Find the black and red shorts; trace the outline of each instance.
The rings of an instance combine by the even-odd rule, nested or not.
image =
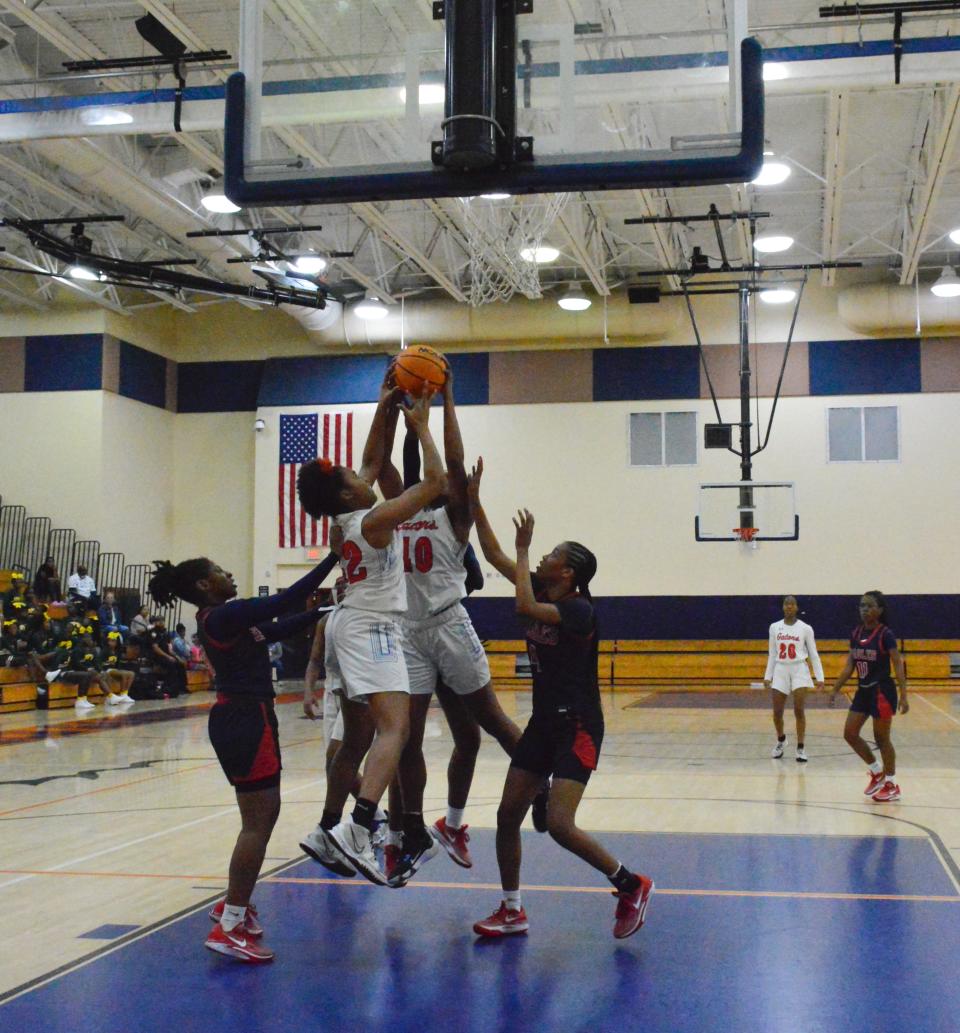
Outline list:
[[[897,714],[898,696],[896,685],[891,679],[866,686],[859,686],[849,708],[851,712],[865,714],[877,719],[891,719]]]
[[[577,781],[585,785],[597,766],[604,732],[603,714],[583,716],[568,711],[533,715],[513,752],[510,765],[538,775]]]
[[[218,694],[217,701],[210,711],[208,723],[209,738],[226,777],[239,793],[276,787],[280,784],[281,762],[277,718],[272,700],[261,700]]]

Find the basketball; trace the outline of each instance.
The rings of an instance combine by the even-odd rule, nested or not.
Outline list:
[[[394,369],[397,386],[407,394],[418,397],[426,390],[435,391],[439,390],[445,385],[447,365],[444,356],[428,346],[414,345],[401,352],[395,361]]]

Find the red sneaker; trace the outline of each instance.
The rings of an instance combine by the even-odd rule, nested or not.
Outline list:
[[[263,929],[258,920],[258,913],[256,908],[252,903],[248,905],[246,915],[243,924],[249,936],[256,938],[263,936]],[[207,913],[211,920],[219,923],[223,915],[225,900],[221,900]]]
[[[877,793],[883,785],[885,781],[885,774],[882,772],[878,774],[871,774],[867,787],[864,791],[864,795],[871,797]]]
[[[500,907],[487,918],[474,924],[473,931],[481,937],[496,938],[514,934],[526,933],[530,927],[524,909],[514,910],[508,909],[505,902],[501,902]]]
[[[467,844],[470,838],[467,831],[469,826],[465,825],[457,829],[451,829],[446,825],[445,818],[440,817],[429,830],[434,839],[444,848],[452,860],[463,868],[471,868],[473,864]]]
[[[396,869],[397,864],[402,854],[402,850],[400,846],[392,844],[387,844],[384,848],[383,854],[384,858],[384,874],[388,880],[392,877]]]
[[[219,923],[212,929],[205,942],[205,947],[211,950],[245,962],[264,963],[273,961],[274,953],[261,943],[253,939],[248,933],[243,923],[227,933]]]
[[[622,939],[631,936],[643,926],[647,908],[654,889],[654,883],[650,878],[638,874],[639,886],[632,892],[619,892],[613,893],[618,899],[615,917],[614,934],[615,938]]]
[[[883,784],[880,789],[873,794],[873,802],[893,802],[901,799],[901,792],[900,787],[888,778]]]

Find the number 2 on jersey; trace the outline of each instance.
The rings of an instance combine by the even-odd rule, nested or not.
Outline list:
[[[796,647],[795,643],[789,643],[779,642],[779,654],[778,659],[782,661],[787,660],[796,660]]]
[[[367,576],[367,568],[361,565],[362,555],[360,547],[354,542],[349,540],[342,543],[341,558],[346,566],[345,576],[349,584],[353,584],[364,580]]]
[[[413,560],[411,564],[410,547],[410,537],[403,536],[403,564],[405,573],[412,573],[415,565],[416,570],[421,573],[428,573],[433,567],[433,556],[432,543],[429,537],[424,536],[416,539],[413,549]]]

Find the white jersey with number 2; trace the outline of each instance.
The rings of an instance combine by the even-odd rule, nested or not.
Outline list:
[[[397,532],[393,532],[390,543],[384,548],[374,548],[364,538],[361,530],[363,519],[371,510],[359,510],[337,516],[334,520],[344,533],[340,564],[346,583],[345,593],[342,603],[344,607],[379,613],[401,615],[407,610],[407,596],[400,554],[400,541]]]
[[[771,680],[776,664],[786,664],[805,663],[809,657],[815,680],[821,683],[824,679],[822,664],[817,651],[813,629],[798,618],[793,624],[788,624],[784,619],[770,624],[768,660],[764,677],[765,682]]]

